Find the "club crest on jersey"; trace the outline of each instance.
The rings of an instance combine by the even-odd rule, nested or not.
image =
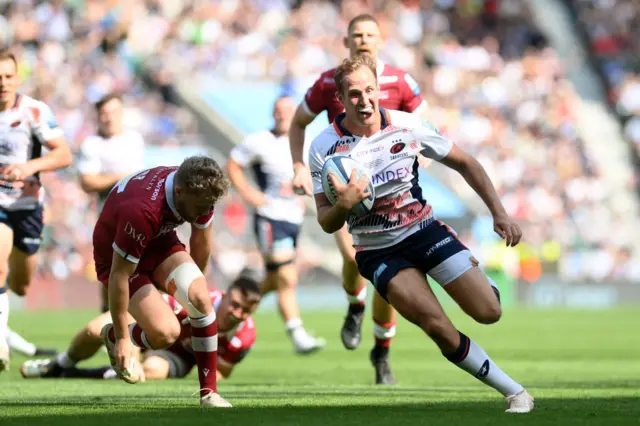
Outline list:
[[[13,128],[18,127],[21,123],[21,121],[19,120],[17,121],[16,121],[12,123],[11,123],[10,127]]]
[[[393,154],[397,154],[399,153],[405,148],[406,144],[402,142],[397,142],[399,143],[395,143],[390,149],[390,153]]]

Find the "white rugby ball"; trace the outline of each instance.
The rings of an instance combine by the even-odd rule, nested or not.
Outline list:
[[[366,168],[360,163],[350,157],[342,155],[334,155],[326,160],[321,173],[322,184],[324,192],[331,204],[335,204],[337,197],[334,187],[329,178],[329,174],[333,174],[341,184],[348,184],[352,171],[356,169],[356,175],[359,180],[361,176],[366,175],[369,182],[366,190],[370,195],[352,208],[351,213],[359,218],[366,215],[372,210],[375,197],[375,191]]]

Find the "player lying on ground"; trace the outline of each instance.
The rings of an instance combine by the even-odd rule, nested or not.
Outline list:
[[[201,406],[230,407],[229,403],[218,395],[216,374],[209,374],[217,370],[217,326],[216,317],[203,273],[209,260],[212,248],[212,226],[214,205],[228,190],[229,183],[219,165],[211,158],[204,156],[189,157],[178,167],[158,167],[141,171],[119,181],[108,196],[94,230],[93,239],[95,267],[99,281],[108,287],[109,305],[113,323],[105,326],[102,333],[111,363],[120,378],[129,383],[135,383],[140,380],[133,355],[133,344],[141,349],[159,350],[169,348],[178,340],[182,326],[158,289],[175,297],[186,309],[192,331],[192,344],[199,374]],[[178,238],[175,228],[185,222],[191,223],[190,254]],[[136,320],[130,324],[129,313]]]
[[[293,100],[286,96],[275,100],[273,112],[274,128],[248,135],[245,140],[231,151],[226,167],[230,180],[244,200],[255,208],[254,225],[256,240],[264,259],[267,273],[262,285],[263,294],[272,291],[277,292],[279,311],[284,321],[287,332],[297,353],[308,354],[323,348],[326,342],[322,339],[313,336],[304,329],[296,296],[296,289],[299,277],[295,261],[298,237],[305,210],[303,199],[293,192],[292,184],[293,170],[287,134],[293,114]],[[254,189],[248,181],[245,169],[251,167],[257,171],[256,176],[259,190]]]
[[[367,14],[355,16],[349,23],[344,43],[351,58],[360,55],[367,55],[376,61],[376,70],[381,90],[385,95],[380,101],[381,107],[412,113],[422,117],[426,116],[427,106],[421,94],[418,84],[406,71],[394,67],[379,60],[377,56],[383,42],[380,29],[374,16]],[[326,109],[330,124],[344,109],[336,96],[336,88],[333,77],[336,67],[321,74],[314,84],[307,92],[302,103],[298,106],[290,129],[290,147],[295,171],[293,179],[294,190],[308,195],[312,195],[312,185],[308,168],[303,161],[303,148],[305,140],[305,128],[313,122],[317,115]],[[345,226],[333,234],[343,259],[343,286],[347,294],[349,305],[341,331],[341,337],[344,347],[353,351],[360,345],[362,324],[364,313],[367,287],[365,279],[359,274],[353,247],[353,240]],[[391,340],[396,332],[396,315],[394,310],[377,292],[373,297],[372,312],[375,343],[370,353],[370,359],[375,369],[376,384],[394,384],[395,380],[392,373],[389,358]],[[340,152],[344,147],[336,146],[335,151]]]
[[[426,273],[438,282],[468,315],[484,325],[500,320],[501,308],[496,286],[479,268],[471,253],[448,226],[436,219],[418,184],[418,153],[433,159],[459,172],[483,200],[493,215],[495,231],[511,246],[517,245],[522,234],[518,225],[508,217],[487,174],[479,162],[444,137],[430,124],[413,115],[398,111],[383,110],[378,103],[380,93],[376,76],[375,62],[364,56],[344,60],[335,73],[338,96],[346,111],[313,141],[308,158],[313,180],[318,221],[325,232],[334,233],[347,223],[357,251],[356,259],[361,274],[372,282],[379,293],[394,306],[401,315],[421,328],[437,345],[447,359],[505,396],[509,405],[508,412],[523,413],[533,410],[533,399],[524,388],[500,369],[478,344],[456,329],[445,313],[427,282]],[[322,169],[327,159],[335,155],[335,146],[347,147],[339,154],[347,155],[361,163],[371,179],[356,179],[355,169],[348,183],[330,173],[337,198],[333,206],[323,191]],[[375,196],[372,210],[360,218],[350,214],[351,209],[370,195],[366,188],[372,183]]]
[[[28,341],[19,334],[10,328],[7,328],[7,344],[11,352],[17,352],[28,357],[41,356],[54,356],[58,354],[58,350],[40,347],[37,346],[33,343]]]
[[[259,305],[261,294],[258,282],[247,275],[242,275],[231,284],[226,292],[214,291],[209,292],[217,316],[219,337],[217,373],[218,379],[229,377],[233,369],[248,353],[255,341],[256,329],[252,315]],[[110,366],[94,368],[76,368],[77,363],[90,358],[97,353],[103,343],[100,333],[103,327],[111,321],[110,313],[106,312],[93,319],[75,335],[67,351],[59,355],[57,359],[35,360],[26,361],[20,369],[24,378],[86,378],[107,379],[116,378],[116,373]],[[182,325],[182,331],[179,339],[169,349],[159,350],[147,350],[142,352],[142,378],[147,380],[185,377],[197,363],[191,347],[191,331],[186,310],[175,298],[165,294],[163,296]]]

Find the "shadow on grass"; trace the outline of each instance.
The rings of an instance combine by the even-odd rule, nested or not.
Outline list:
[[[347,426],[454,425],[511,425],[516,424],[539,425],[636,425],[640,416],[640,397],[584,398],[538,398],[536,411],[526,415],[510,415],[503,412],[505,407],[499,399],[484,401],[430,402],[411,404],[396,403],[380,400],[381,404],[333,406],[323,406],[319,400],[315,406],[286,405],[277,407],[239,407],[231,409],[202,410],[197,405],[197,398],[183,399],[144,396],[140,398],[90,398],[80,401],[76,398],[63,398],[47,401],[32,399],[17,401],[0,401],[0,424],[7,426],[51,425],[56,426],[147,425],[160,426],[195,425],[199,424],[269,426],[312,426],[319,425],[326,426],[343,425]],[[8,412],[11,417],[4,417]]]

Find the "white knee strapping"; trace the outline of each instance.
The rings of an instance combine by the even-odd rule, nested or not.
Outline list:
[[[200,318],[206,316],[196,309],[190,302],[188,296],[190,286],[196,279],[204,277],[200,269],[193,263],[188,262],[180,265],[171,272],[166,281],[165,286],[166,288],[170,288],[172,280],[174,282],[176,289],[174,296],[185,308],[190,318]]]

